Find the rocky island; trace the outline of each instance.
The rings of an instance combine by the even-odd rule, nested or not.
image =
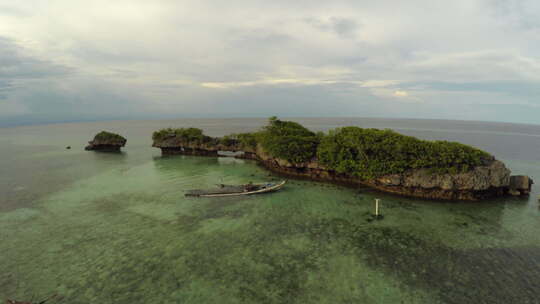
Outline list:
[[[181,154],[185,155],[218,156],[218,151],[244,151],[242,155],[237,157],[257,160],[260,164],[273,171],[288,175],[309,178],[314,180],[339,182],[351,185],[361,185],[392,193],[414,197],[451,200],[477,200],[506,195],[527,195],[530,191],[532,180],[526,176],[511,176],[510,170],[501,162],[488,153],[473,147],[454,142],[421,140],[410,136],[406,136],[390,130],[367,129],[356,127],[345,127],[332,130],[325,134],[321,132],[315,133],[295,122],[281,120],[271,117],[267,126],[258,132],[237,134],[233,134],[219,138],[204,135],[202,130],[194,128],[164,129],[153,133],[153,146],[161,149],[163,155]]]
[[[87,147],[86,145],[85,150],[89,150],[109,152],[119,152],[122,146],[123,148],[127,141],[124,137],[118,134],[113,133],[105,131],[96,134],[93,140],[89,141]]]

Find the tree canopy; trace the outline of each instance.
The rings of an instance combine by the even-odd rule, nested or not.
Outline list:
[[[186,142],[195,143],[205,143],[211,141],[211,137],[204,135],[202,130],[198,128],[177,128],[175,129],[171,128],[165,128],[167,129],[162,129],[153,133],[152,138],[153,140],[158,142],[170,137],[178,137],[182,140]]]
[[[101,131],[101,132],[95,135],[94,140],[99,141],[111,141],[126,142],[126,138],[118,134],[106,131]]]
[[[401,173],[409,169],[429,168],[440,173],[452,173],[465,172],[473,167],[481,164],[485,160],[491,157],[488,153],[472,147],[454,142],[421,140],[414,137],[402,135],[391,130],[365,129],[357,127],[346,127],[333,130],[324,136],[317,150],[317,155],[320,162],[329,168],[341,173],[347,173],[361,178],[368,179],[388,174]]]
[[[315,156],[320,137],[315,133],[309,130],[298,123],[290,121],[284,121],[280,120],[275,117],[271,117],[267,126],[259,133],[257,137],[264,150],[274,157],[284,159],[293,162],[303,162],[308,161]]]
[[[316,158],[323,165],[332,170],[365,179],[370,179],[389,174],[401,173],[407,170],[425,168],[441,173],[454,173],[465,172],[494,158],[487,153],[476,148],[455,142],[422,140],[411,136],[406,136],[390,130],[371,129],[355,127],[345,127],[332,130],[326,134],[313,132],[296,122],[290,121],[283,121],[271,116],[267,125],[258,132],[233,134],[219,138],[215,138],[204,135],[202,130],[196,128],[164,129],[154,132],[153,139],[158,142],[170,137],[179,137],[184,143],[196,143],[221,144],[228,146],[234,146],[240,149],[255,149],[259,145],[274,158],[279,158],[295,163],[300,163],[310,161]]]

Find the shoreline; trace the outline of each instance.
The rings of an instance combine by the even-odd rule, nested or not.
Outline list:
[[[533,181],[527,176],[511,176],[511,172],[504,164],[489,153],[474,147],[456,142],[424,140],[398,133],[389,129],[382,130],[373,128],[345,127],[329,130],[328,133],[314,132],[296,122],[280,120],[276,117],[270,117],[267,125],[256,132],[231,134],[221,137],[206,136],[201,128],[168,128],[155,131],[152,136],[153,142],[152,146],[161,149],[162,155],[172,155],[176,154],[219,157],[219,152],[244,152],[238,158],[253,159],[268,170],[292,176],[298,176],[322,182],[334,181],[351,185],[359,185],[398,195],[429,199],[474,201],[507,195],[521,196],[530,194]]]
[[[244,152],[244,155],[232,156],[219,155],[219,150],[189,149],[182,150],[177,148],[160,148],[163,156],[171,157],[179,155],[206,157],[230,157],[255,161],[257,165],[271,172],[287,177],[320,182],[331,183],[346,186],[350,188],[362,187],[388,194],[405,197],[429,200],[446,201],[458,201],[479,202],[486,199],[500,197],[509,195],[509,189],[504,187],[491,187],[485,190],[446,190],[438,188],[407,187],[383,185],[377,179],[370,181],[363,181],[358,178],[318,168],[300,167],[284,167],[279,165],[279,161],[273,158],[265,159],[261,158],[258,153],[250,152]]]

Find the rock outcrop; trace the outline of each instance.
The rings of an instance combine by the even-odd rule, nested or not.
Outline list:
[[[85,147],[85,150],[89,150],[111,152],[119,152],[122,146],[123,148],[127,141],[125,138],[120,135],[106,131],[102,131],[95,136],[94,139],[88,142],[88,146]]]
[[[218,156],[219,151],[237,152],[240,151],[245,152],[236,158],[256,159],[256,153],[255,149],[249,147],[243,146],[235,140],[228,144],[224,144],[219,141],[219,139],[211,138],[204,142],[191,142],[184,139],[173,134],[171,134],[158,140],[154,139],[152,146],[161,149],[163,155],[185,155],[208,156]]]
[[[510,171],[502,162],[495,159],[486,160],[484,164],[477,166],[466,172],[453,174],[448,173],[442,174],[434,172],[429,169],[408,170],[400,174],[385,175],[371,180],[363,180],[357,177],[339,173],[324,167],[314,158],[307,162],[299,163],[292,163],[286,160],[275,158],[264,151],[259,144],[255,150],[233,144],[229,145],[220,144],[218,139],[201,144],[189,144],[171,135],[171,137],[153,143],[153,147],[161,148],[163,155],[177,154],[209,156],[218,156],[218,151],[241,151],[245,149],[244,154],[241,158],[255,159],[262,165],[270,170],[287,175],[307,178],[320,181],[329,181],[343,183],[351,185],[359,185],[371,187],[382,191],[401,195],[431,199],[458,200],[468,200],[472,201],[509,194],[525,195],[530,192],[532,181],[528,176],[510,176]]]
[[[262,164],[271,170],[290,175],[306,177],[322,181],[331,181],[368,186],[383,191],[408,196],[432,199],[461,200],[476,200],[504,195],[509,192],[510,180],[510,170],[501,162],[494,159],[490,162],[464,173],[452,174],[441,174],[432,172],[428,169],[410,170],[400,174],[387,175],[371,180],[362,180],[355,177],[335,172],[326,168],[318,163],[316,159],[306,163],[293,164],[285,160],[276,159],[259,149],[257,155]]]
[[[533,181],[530,177],[521,175],[516,175],[518,176],[511,176],[509,182],[509,194],[516,196],[524,195],[528,195],[530,193],[533,182]]]

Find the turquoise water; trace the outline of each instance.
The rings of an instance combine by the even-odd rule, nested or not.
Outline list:
[[[538,303],[538,283],[540,279],[540,211],[535,187],[531,198],[507,198],[478,203],[438,202],[402,198],[364,189],[353,189],[330,184],[291,180],[283,190],[274,194],[235,198],[184,198],[185,189],[210,187],[217,183],[243,183],[281,179],[251,162],[227,158],[191,157],[161,157],[159,151],[150,147],[150,132],[160,127],[191,125],[203,127],[212,136],[259,127],[265,121],[254,119],[241,120],[197,120],[68,124],[0,129],[0,291],[0,300],[11,298],[22,300],[41,298],[57,293],[63,297],[62,303]],[[366,120],[372,126],[389,125],[411,135],[476,142],[479,147],[493,146],[492,152],[505,161],[513,171],[540,177],[540,163],[534,150],[538,144],[534,127],[481,125],[475,129],[461,122],[445,122],[454,128],[441,129],[439,124],[426,125],[426,121]],[[111,154],[82,151],[85,141],[102,129],[119,132],[129,138],[124,154]],[[316,130],[353,122],[339,120],[313,119],[303,122]],[[383,221],[370,221],[375,197],[382,199]],[[520,151],[516,153],[513,141],[520,142]],[[487,141],[486,137],[494,137],[496,142]]]

